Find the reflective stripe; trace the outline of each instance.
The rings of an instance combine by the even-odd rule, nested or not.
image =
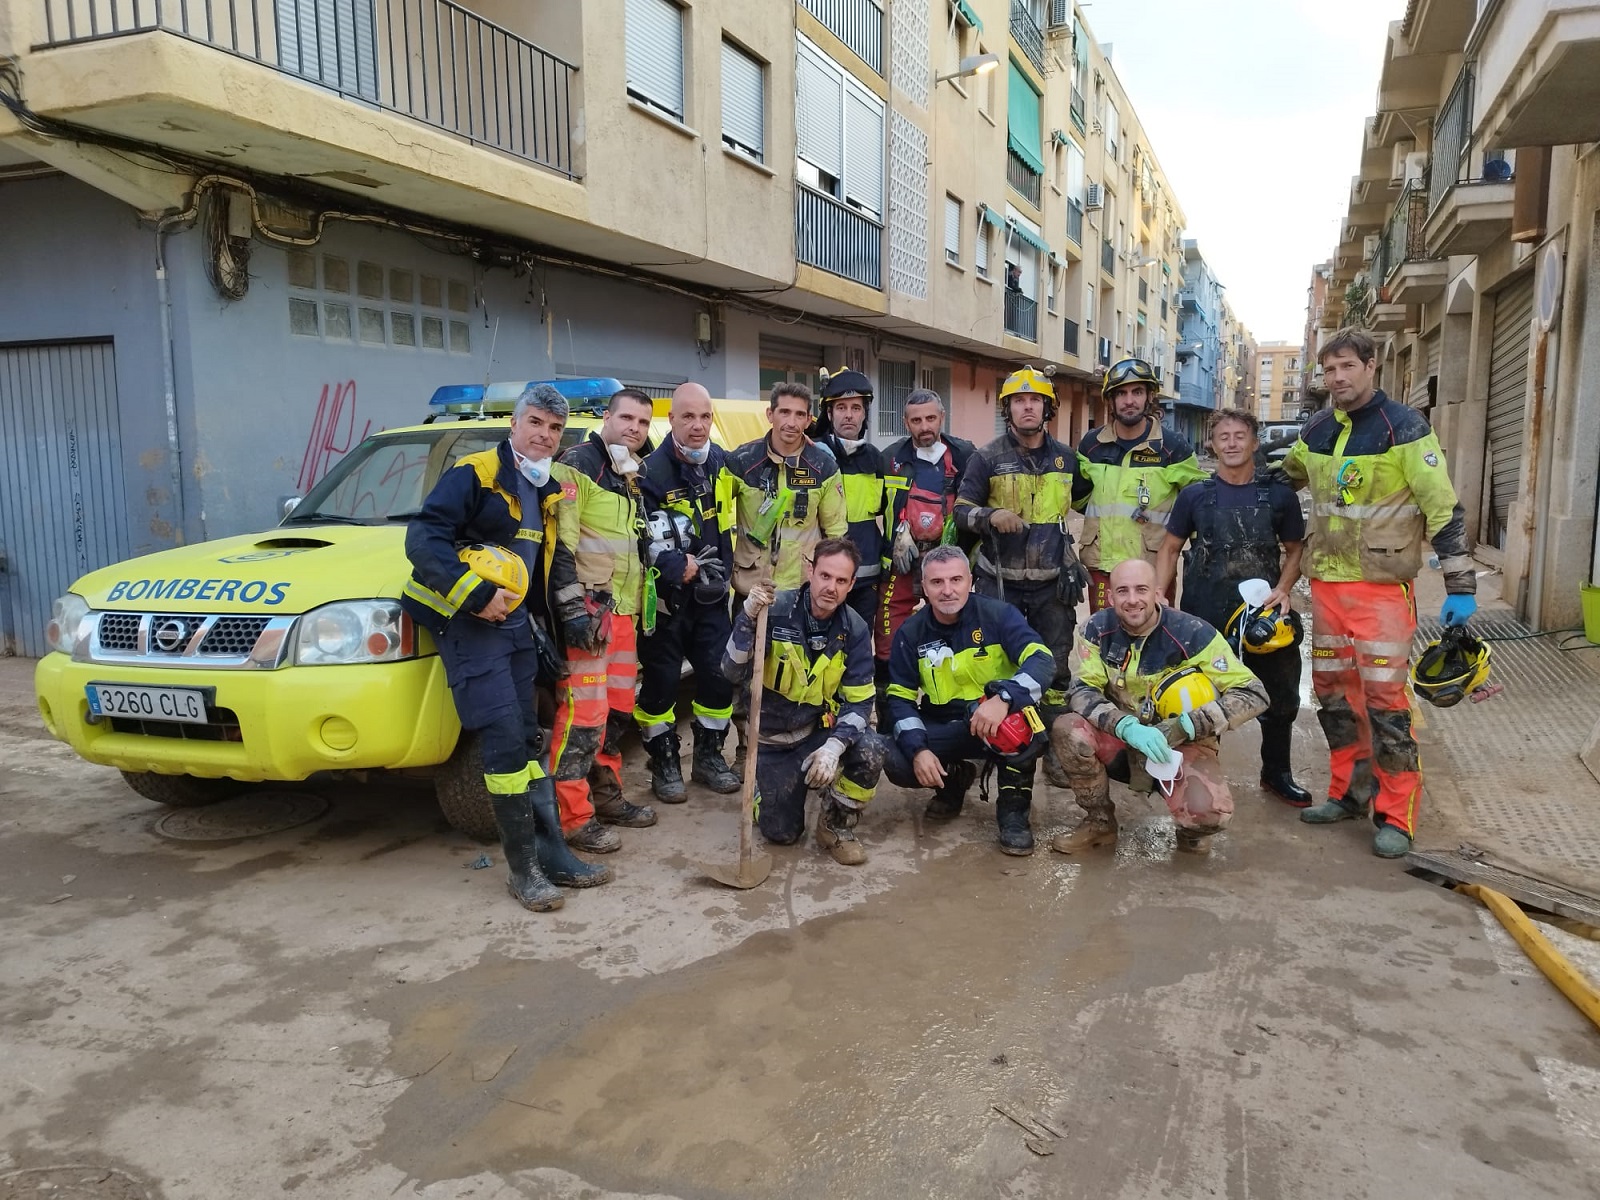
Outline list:
[[[1358,651],[1369,656],[1386,657],[1399,657],[1404,658],[1409,655],[1410,647],[1410,642],[1394,642],[1364,641],[1359,639],[1354,641],[1354,648]]]
[[[414,580],[410,579],[403,588],[403,595],[421,603],[446,617],[452,617],[457,610],[449,606],[444,597]]]
[[[663,713],[652,713],[636,708],[634,714],[635,722],[641,725],[654,724],[671,725],[676,723],[675,706],[669,706]]]
[[[848,713],[838,719],[837,727],[849,726],[862,731],[866,729],[866,718],[858,713]]]
[[[911,730],[926,730],[926,726],[922,719],[914,716],[903,720],[897,723],[894,728],[897,736]]]
[[[518,795],[527,791],[530,783],[531,775],[530,768],[526,766],[519,771],[499,774],[485,773],[484,778],[487,790],[492,795]]]
[[[863,684],[861,685],[842,685],[839,693],[845,703],[856,703],[874,698],[876,688],[873,684]]]
[[[1041,692],[1039,683],[1028,675],[1019,673],[1006,681],[1021,686],[1028,694],[1031,699],[1036,703],[1040,700]]]
[[[1352,669],[1352,665],[1349,661],[1328,660],[1313,658],[1311,664],[1312,673],[1347,673]]]
[[[1405,680],[1408,673],[1406,667],[1379,667],[1363,665],[1358,668],[1358,672],[1361,678],[1378,682],[1399,682]]]
[[[1447,574],[1471,571],[1475,571],[1475,561],[1471,556],[1465,555],[1441,557],[1440,562],[1441,571]]]
[[[732,715],[732,705],[721,708],[711,708],[696,701],[692,705],[692,711],[694,716],[710,727],[725,727]],[[720,725],[711,725],[711,722],[720,722]]]
[[[1368,520],[1384,517],[1416,517],[1421,515],[1421,509],[1415,504],[1389,506],[1373,505],[1355,505],[1341,506],[1332,501],[1318,501],[1314,506],[1315,515],[1322,517],[1338,517],[1348,520]]]
[[[1103,503],[1098,504],[1091,501],[1084,509],[1085,518],[1123,517],[1131,519],[1138,510],[1138,505]]]
[[[608,538],[592,535],[580,535],[577,544],[577,552],[607,555],[622,555],[630,552],[634,543],[628,538]]]
[[[832,786],[840,795],[864,805],[873,799],[875,787],[870,785],[864,786],[851,781],[847,776],[840,775]]]
[[[535,760],[531,760],[528,765],[528,770],[531,781],[537,781],[545,778],[546,774],[541,762]]]
[[[1351,645],[1351,639],[1342,635],[1318,635],[1314,634],[1312,638],[1312,644],[1314,648],[1336,649],[1348,649]]]
[[[750,660],[752,651],[748,649],[740,649],[730,645],[725,652],[727,658],[731,661],[737,663],[742,664]]]
[[[864,562],[858,567],[855,578],[859,581],[876,578],[880,575],[881,566],[878,562]]]
[[[469,570],[462,575],[453,586],[445,598],[446,603],[450,605],[452,611],[458,610],[472,592],[483,580],[473,572]]]
[[[977,569],[986,573],[1003,579],[1032,582],[1055,580],[1061,572],[1058,567],[1040,568],[997,568],[980,549],[977,559]]]
[[[903,685],[895,684],[890,684],[886,690],[887,695],[907,700],[916,703],[918,694],[916,691]]]

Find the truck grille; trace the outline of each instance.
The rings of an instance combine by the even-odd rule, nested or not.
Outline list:
[[[142,617],[138,614],[116,612],[101,614],[98,633],[100,643],[105,649],[127,653],[136,652]]]
[[[120,717],[110,718],[111,727],[114,732],[165,738],[219,742],[243,742],[242,733],[237,714],[232,709],[207,706],[207,723],[202,725]]]
[[[136,664],[202,668],[275,668],[281,664],[289,646],[288,635],[298,617],[178,613],[133,613],[101,612],[85,655],[90,661],[112,664]]]
[[[258,639],[269,623],[270,617],[220,617],[213,625],[199,645],[198,653],[202,655],[247,655],[253,650]]]

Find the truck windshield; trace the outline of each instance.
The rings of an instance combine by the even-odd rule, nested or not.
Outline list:
[[[505,425],[497,423],[492,425],[448,426],[372,436],[361,443],[308,492],[283,523],[300,524],[319,522],[369,524],[408,519],[415,514],[442,473],[464,455],[492,448],[505,437]]]

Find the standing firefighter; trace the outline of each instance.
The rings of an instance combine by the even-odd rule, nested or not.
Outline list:
[[[635,622],[642,598],[642,570],[639,553],[643,522],[637,482],[638,454],[648,437],[653,404],[647,393],[625,388],[612,397],[602,426],[561,457],[557,477],[570,491],[561,529],[574,554],[578,580],[583,588],[583,611],[565,623],[568,672],[559,689],[554,731],[553,770],[566,839],[575,846],[597,852],[613,852],[621,845],[618,834],[602,825],[645,827],[657,822],[652,808],[630,804],[622,795],[619,738],[632,719],[638,665]]]
[[[444,472],[406,531],[406,551],[414,571],[401,596],[406,612],[434,635],[463,729],[476,733],[492,807],[509,871],[508,890],[521,904],[537,912],[561,907],[562,898],[555,885],[575,887],[599,885],[612,878],[609,869],[578,860],[563,840],[555,795],[541,762],[542,736],[534,704],[541,626],[553,618],[558,626],[583,611],[572,555],[555,534],[563,488],[552,476],[551,456],[558,445],[568,412],[567,401],[549,384],[528,387],[515,405],[508,438],[493,449],[464,456]]]
[[[877,615],[883,544],[884,477],[880,450],[868,440],[873,396],[870,380],[861,371],[843,370],[826,379],[821,392],[821,414],[815,427],[815,437],[833,453],[840,472],[846,511],[847,535],[862,556],[855,583],[846,603],[861,616],[870,629]]]
[[[1291,737],[1300,702],[1302,623],[1290,605],[1289,591],[1299,578],[1306,527],[1298,498],[1290,486],[1257,470],[1254,459],[1259,446],[1257,418],[1246,410],[1219,410],[1210,420],[1210,445],[1220,465],[1212,477],[1184,488],[1173,507],[1157,568],[1158,588],[1170,595],[1179,552],[1187,541],[1180,608],[1222,631],[1243,661],[1264,685],[1270,702],[1261,718],[1261,786],[1296,808],[1308,807],[1314,798],[1294,780],[1291,765]],[[1240,584],[1252,579],[1265,580],[1269,594],[1247,605],[1241,597]]]
[[[724,451],[712,443],[713,407],[707,390],[698,383],[684,383],[674,393],[670,414],[671,433],[646,459],[638,478],[648,524],[647,569],[653,572],[658,598],[654,630],[642,629],[639,647],[641,683],[635,715],[650,762],[654,795],[666,803],[684,802],[687,794],[681,771],[675,704],[685,657],[694,671],[692,779],[724,794],[739,790],[740,780],[723,758],[722,749],[732,712],[732,688],[720,669],[731,628],[728,603],[734,520],[734,479],[727,469]]]
[[[1111,366],[1104,378],[1101,391],[1109,410],[1107,423],[1084,436],[1078,448],[1081,477],[1074,500],[1085,512],[1080,555],[1091,576],[1090,607],[1095,613],[1108,606],[1109,573],[1120,563],[1139,558],[1154,566],[1165,537],[1167,516],[1180,489],[1205,477],[1188,442],[1158,419],[1157,376],[1150,364],[1139,358],[1127,358]]]
[[[824,793],[816,831],[817,842],[841,865],[861,865],[867,856],[853,832],[861,809],[871,800],[883,765],[887,741],[866,728],[873,697],[871,641],[867,624],[844,602],[854,583],[858,559],[853,543],[833,537],[818,544],[803,587],[779,591],[769,582],[755,584],[737,616],[723,662],[724,674],[737,685],[749,683],[757,617],[769,606],[757,762],[758,825],[766,840],[787,846],[804,834],[807,788]]]
[[[1164,606],[1157,590],[1154,569],[1139,558],[1120,564],[1111,574],[1111,607],[1093,615],[1083,630],[1080,669],[1071,694],[1072,712],[1057,719],[1050,733],[1052,745],[1085,816],[1076,829],[1052,839],[1052,849],[1068,855],[1115,842],[1118,833],[1106,766],[1129,751],[1129,775],[1148,790],[1155,785],[1146,764],[1171,763],[1173,746],[1181,749],[1182,763],[1176,780],[1160,786],[1175,823],[1178,851],[1207,854],[1210,837],[1226,827],[1235,807],[1218,757],[1220,734],[1257,716],[1268,705],[1264,686],[1240,662],[1219,632],[1200,618]]]
[[[1083,596],[1084,576],[1066,527],[1072,504],[1077,455],[1047,432],[1056,409],[1053,385],[1039,370],[1023,368],[1004,380],[997,402],[1003,406],[1007,430],[1003,435],[973,453],[960,482],[954,517],[962,530],[979,538],[973,586],[980,595],[999,598],[1015,606],[1053,656],[1055,676],[1041,699],[1047,722],[1064,708],[1070,677],[1069,657],[1077,605]]]
[[[1375,854],[1399,858],[1411,848],[1422,782],[1406,684],[1411,644],[1416,625],[1414,587],[1426,537],[1440,558],[1448,595],[1439,618],[1444,626],[1464,625],[1476,609],[1476,578],[1459,505],[1436,437],[1423,415],[1376,390],[1376,349],[1372,337],[1361,330],[1344,330],[1325,343],[1319,356],[1334,407],[1314,414],[1283,463],[1293,483],[1308,488],[1311,501],[1310,576],[1313,626],[1312,679],[1331,759],[1330,798],[1300,814],[1303,821],[1320,824],[1361,817],[1374,800]]]

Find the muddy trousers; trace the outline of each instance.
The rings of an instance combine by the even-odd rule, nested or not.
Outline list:
[[[827,741],[832,731],[820,726],[799,742],[783,744],[761,743],[758,750],[756,772],[757,803],[756,822],[765,840],[786,846],[799,840],[805,830],[806,774],[803,761]],[[836,803],[846,808],[861,809],[871,800],[883,768],[888,740],[868,730],[862,733],[847,747],[840,760],[841,773],[823,795],[823,803]]]
[[[1261,760],[1263,772],[1290,771],[1292,730],[1300,705],[1300,683],[1302,675],[1301,638],[1298,632],[1292,645],[1264,654],[1244,653],[1241,660],[1263,684],[1268,694],[1269,706],[1257,719],[1261,728]]]
[[[1070,686],[1070,662],[1076,614],[1061,601],[1057,580],[1034,582],[1005,581],[1002,594],[1000,581],[986,572],[975,572],[974,589],[978,594],[1003,600],[1018,609],[1054,658],[1055,672],[1051,685],[1044,691],[1041,705],[1042,715],[1047,724],[1065,710],[1067,692]]]
[[[927,724],[927,749],[933,752],[948,771],[958,762],[971,761],[982,771],[991,759],[982,741],[973,735],[965,721]],[[996,766],[997,798],[997,819],[1006,812],[1017,811],[1026,816],[1031,810],[1033,783],[1038,764],[1036,759],[1020,769],[1001,765]],[[896,740],[891,745],[883,773],[895,785],[907,789],[926,790],[914,773],[914,756],[908,756]],[[959,802],[963,797],[950,795],[949,800]]]
[[[732,630],[726,597],[720,603],[702,604],[686,596],[671,613],[659,619],[654,633],[638,637],[640,686],[634,718],[646,743],[677,725],[676,700],[680,690],[682,665],[686,658],[692,668],[694,681],[693,724],[718,732],[719,742],[732,717],[733,686],[722,673],[721,662]]]
[[[1408,680],[1411,645],[1416,626],[1415,598],[1410,584],[1311,581],[1312,606],[1312,683],[1330,753],[1330,796],[1336,799],[1349,793],[1362,800],[1364,776],[1369,770],[1377,788],[1373,814],[1374,824],[1390,824],[1413,836],[1422,783],[1418,749],[1412,734]]]
[[[503,623],[486,622],[468,614],[457,615],[436,640],[461,725],[477,737],[487,790],[493,795],[519,795],[527,790],[530,782],[545,777],[539,761],[543,748],[543,734],[536,715],[535,684],[538,662],[537,649],[525,615],[518,612]]]
[[[621,757],[615,747],[606,750],[606,733],[612,711],[619,714],[618,721],[632,717],[635,703],[634,692],[638,669],[633,616],[612,615],[610,641],[597,653],[570,647],[567,651],[568,676],[559,682],[551,758],[562,827],[566,833],[581,827],[594,818],[590,773],[603,794],[621,790]]]
[[[1212,737],[1180,745],[1184,763],[1170,795],[1157,783],[1177,827],[1201,834],[1213,834],[1227,827],[1235,808],[1219,758],[1218,740]],[[1091,819],[1110,820],[1113,815],[1106,765],[1129,747],[1117,737],[1103,731],[1078,714],[1068,714],[1055,721],[1050,737],[1079,805]]]

